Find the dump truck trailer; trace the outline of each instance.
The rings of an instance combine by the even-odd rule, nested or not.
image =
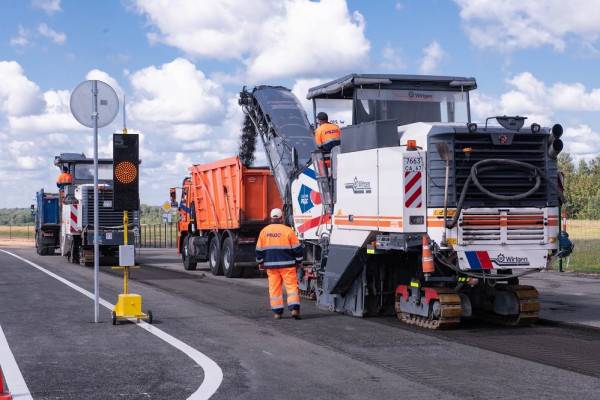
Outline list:
[[[240,277],[245,268],[255,268],[255,246],[260,230],[269,223],[269,213],[272,208],[281,207],[281,202],[275,181],[268,168],[245,167],[237,156],[210,163],[194,165],[189,168],[190,176],[183,180],[180,200],[178,204],[179,216],[177,245],[185,270],[195,270],[198,262],[208,261],[212,274],[230,277]],[[176,202],[176,189],[171,188],[171,202]]]
[[[60,201],[59,194],[55,193],[46,193],[42,188],[36,195],[36,206],[32,205],[32,209],[35,219],[35,243],[37,254],[42,255],[49,255],[54,254],[55,250],[59,248],[60,240]]]

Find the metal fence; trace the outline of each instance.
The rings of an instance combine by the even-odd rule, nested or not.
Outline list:
[[[0,228],[0,238],[4,239],[15,240],[19,239],[24,240],[33,240],[35,237],[35,229],[33,225],[2,225]]]
[[[138,240],[139,247],[146,248],[176,248],[177,244],[177,223],[164,223],[162,224],[145,224],[140,226],[140,234]]]
[[[567,221],[567,231],[571,240],[575,246],[574,252],[567,258],[563,260],[563,268],[565,271],[582,272],[600,272],[600,220],[590,220],[576,219]]]

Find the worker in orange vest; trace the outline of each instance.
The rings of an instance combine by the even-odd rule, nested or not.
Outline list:
[[[62,189],[66,186],[72,184],[72,175],[70,174],[67,166],[64,166],[60,175],[58,176],[57,181],[57,188]]]
[[[264,228],[259,235],[256,247],[256,259],[261,269],[266,269],[268,278],[270,303],[275,319],[281,319],[284,310],[283,293],[283,285],[285,285],[287,296],[287,304],[293,318],[300,319],[300,301],[296,266],[303,260],[303,250],[298,238],[291,228],[283,224],[283,215],[281,209],[275,207],[270,214],[272,223]]]
[[[328,122],[328,115],[324,112],[319,112],[317,115],[317,121],[319,125],[315,131],[315,141],[317,146],[323,153],[328,154],[330,153],[332,148],[341,144],[341,131],[338,125]]]

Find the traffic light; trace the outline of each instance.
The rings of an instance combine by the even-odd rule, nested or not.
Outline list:
[[[113,161],[114,165],[113,172],[113,209],[117,211],[138,210],[139,206],[139,136],[136,134],[113,134]]]

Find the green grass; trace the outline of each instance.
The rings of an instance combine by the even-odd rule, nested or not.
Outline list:
[[[569,220],[567,226],[567,231],[571,240],[575,245],[575,250],[569,258],[563,260],[563,266],[566,271],[579,272],[593,272],[600,273],[600,220]]]

